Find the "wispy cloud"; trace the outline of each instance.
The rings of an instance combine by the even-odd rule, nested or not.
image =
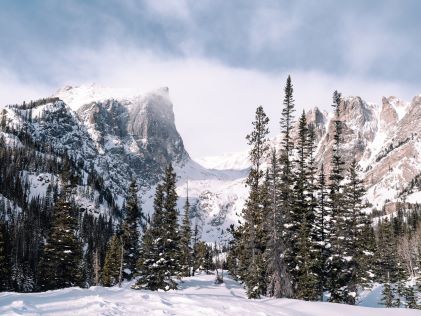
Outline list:
[[[64,85],[97,82],[105,85],[134,87],[143,92],[161,86],[168,86],[174,103],[178,128],[193,156],[240,150],[245,147],[244,136],[249,130],[255,107],[262,103],[272,120],[270,129],[277,133],[283,86],[286,76],[291,73],[295,84],[296,102],[299,108],[313,106],[330,107],[332,90],[337,89],[348,95],[359,95],[369,101],[380,102],[382,95],[396,95],[407,100],[420,93],[419,76],[421,69],[419,33],[421,29],[421,21],[415,17],[421,6],[418,1],[354,1],[350,3],[329,0],[319,1],[226,1],[222,0],[184,1],[136,1],[132,0],[76,1],[61,3],[54,1],[28,3],[24,6],[15,1],[5,4],[0,12],[0,103],[5,104],[47,95]]]

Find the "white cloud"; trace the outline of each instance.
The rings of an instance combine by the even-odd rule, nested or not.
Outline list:
[[[186,0],[175,0],[177,1],[171,0],[146,0],[145,2],[150,10],[164,17],[169,18],[169,17],[173,18],[175,17],[179,19],[186,20],[190,20],[191,16],[190,13],[190,9],[189,5]]]
[[[244,136],[250,131],[255,109],[259,105],[263,105],[271,120],[270,128],[275,133],[279,132],[279,121],[282,103],[284,85],[287,73],[272,75],[257,71],[229,67],[215,61],[200,59],[164,59],[151,53],[125,47],[108,46],[92,51],[74,51],[58,57],[51,65],[50,74],[60,85],[89,83],[94,82],[108,86],[134,88],[144,92],[163,86],[168,86],[174,105],[177,126],[190,153],[194,157],[232,152],[247,148]],[[330,109],[332,91],[336,89],[347,95],[359,95],[368,101],[380,102],[383,95],[395,95],[407,99],[420,92],[413,87],[403,86],[399,82],[369,81],[355,77],[339,77],[317,72],[310,72],[295,71],[292,68],[291,73],[295,89],[295,96],[298,116],[300,109],[315,106]],[[0,74],[0,83],[2,87],[0,97],[1,104],[52,94],[59,86],[47,86],[34,82],[33,84],[23,83],[9,75]]]
[[[34,100],[47,96],[51,93],[51,88],[41,83],[35,82],[26,82],[17,77],[14,73],[3,70],[0,73],[0,106],[12,104],[19,104],[23,102],[23,101]]]
[[[253,52],[258,53],[265,49],[282,45],[282,39],[287,36],[293,33],[300,23],[295,15],[290,15],[285,12],[268,7],[259,7],[253,15],[252,17],[251,26],[249,30],[250,42],[250,48]]]

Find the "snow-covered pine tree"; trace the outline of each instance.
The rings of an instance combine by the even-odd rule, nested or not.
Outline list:
[[[54,207],[52,225],[51,231],[44,248],[39,270],[39,279],[40,289],[45,290],[57,289],[62,288],[79,285],[81,284],[81,266],[82,252],[81,245],[76,235],[78,227],[77,212],[75,205],[69,201],[67,195],[63,192],[60,196]]]
[[[122,255],[121,250],[121,240],[122,240],[121,236],[113,235],[109,242],[107,246],[105,259],[103,268],[102,279],[102,284],[107,287],[115,285],[119,283],[120,270],[121,256]]]
[[[196,262],[197,258],[197,256],[196,252],[197,248],[196,246],[199,240],[199,230],[197,222],[197,217],[195,221],[194,228],[192,238],[192,276],[196,275],[195,274],[195,267],[197,266]],[[233,226],[232,228],[234,229]]]
[[[269,213],[266,219],[266,230],[268,234],[268,241],[264,255],[266,263],[267,287],[267,295],[269,296],[278,298],[285,297],[289,298],[293,296],[291,278],[283,255],[285,251],[284,241],[282,237],[283,231],[283,223],[281,203],[280,176],[280,171],[276,149],[273,148],[271,154],[271,161],[266,183],[270,205]]]
[[[342,123],[340,119],[340,114],[341,94],[334,90],[333,97],[333,105],[335,112],[335,116],[334,123],[335,129],[333,137],[334,141],[331,163],[331,172],[329,178],[329,206],[331,210],[332,221],[330,238],[331,244],[331,252],[328,263],[329,278],[328,281],[328,289],[331,295],[329,301],[341,303],[346,302],[348,298],[348,294],[346,286],[349,278],[348,267],[348,254],[344,253],[347,230],[345,216],[343,189],[344,172],[344,162],[341,154],[342,138]]]
[[[376,256],[377,260],[377,274],[380,282],[384,283],[383,299],[382,299],[387,307],[392,307],[398,304],[400,305],[400,299],[396,284],[399,282],[400,275],[398,259],[396,255],[397,251],[396,239],[394,235],[392,224],[387,216],[379,225],[378,238],[378,244]],[[392,303],[388,302],[392,299]]]
[[[294,212],[293,189],[294,180],[292,155],[294,146],[292,138],[293,120],[293,113],[295,109],[293,94],[293,87],[291,77],[288,76],[284,90],[284,97],[280,123],[281,127],[281,132],[283,136],[281,146],[280,156],[281,178],[280,189],[281,187],[281,208],[283,211],[283,224],[285,229],[282,237],[284,241],[285,249],[284,257],[288,267],[288,271],[292,279],[294,292],[295,291],[296,285],[295,273],[297,265],[296,258],[296,245],[298,237],[299,223],[296,221],[297,217]]]
[[[262,165],[269,149],[267,136],[269,132],[268,127],[269,119],[266,115],[262,106],[259,106],[256,111],[253,131],[246,137],[248,143],[251,147],[249,156],[252,166],[247,180],[247,184],[250,188],[250,192],[243,213],[244,223],[242,228],[241,241],[243,251],[239,255],[240,265],[245,269],[240,271],[242,280],[244,280],[247,290],[247,294],[249,298],[257,298],[266,293],[266,287],[264,275],[265,269],[263,258],[263,254],[266,244],[263,232],[264,228],[263,199],[262,201],[261,186],[263,185],[264,173],[262,169]]]
[[[142,210],[137,195],[138,191],[136,181],[132,180],[129,187],[127,198],[125,205],[125,210],[126,212],[124,217],[122,226],[124,247],[124,278],[131,280],[136,271],[136,265],[139,255],[140,229],[144,226],[142,223],[143,216],[142,215]]]
[[[212,246],[208,245],[203,241],[199,241],[196,245],[196,251],[195,270],[205,271],[208,274],[214,267],[213,261]]]
[[[328,195],[326,179],[323,162],[320,169],[320,170],[316,187],[317,199],[317,204],[315,212],[314,236],[317,252],[316,256],[317,260],[316,267],[316,272],[319,282],[319,292],[320,300],[323,301],[323,293],[326,287],[326,283],[328,278],[327,271],[327,262],[330,255],[330,244],[329,240],[330,230],[330,210],[327,205]]]
[[[138,272],[140,276],[134,288],[156,290],[161,289],[165,290],[176,289],[178,285],[172,277],[181,275],[181,254],[179,246],[179,241],[178,212],[176,208],[177,196],[175,188],[176,182],[176,175],[171,164],[166,168],[163,182],[157,185],[154,202],[154,212],[150,226],[146,231],[143,237],[143,243],[140,258],[138,262]]]
[[[309,196],[309,192],[312,188],[310,176],[309,163],[308,141],[309,135],[305,113],[304,110],[299,120],[298,133],[298,137],[296,147],[297,153],[295,163],[296,167],[295,171],[293,197],[294,195],[294,201],[293,205],[294,209],[294,222],[298,224],[298,238],[293,250],[296,255],[296,259],[297,267],[295,271],[294,276],[297,282],[296,287],[296,297],[301,299],[310,300],[316,300],[318,296],[317,280],[315,272],[316,262],[313,240],[312,235],[314,223],[314,206],[310,203],[314,203],[313,198]]]
[[[358,286],[364,284],[371,283],[370,262],[372,256],[366,242],[366,238],[370,236],[365,236],[366,230],[364,230],[368,216],[363,210],[364,206],[363,201],[363,197],[365,194],[365,189],[362,182],[358,177],[357,172],[357,163],[354,158],[348,170],[348,181],[344,190],[344,195],[345,211],[343,215],[345,218],[345,223],[347,228],[344,246],[342,250],[344,255],[347,256],[347,278],[346,291],[349,295],[345,299],[348,304],[355,304],[358,298]]]
[[[389,281],[387,281],[387,282],[383,284],[383,287],[381,300],[384,305],[389,308],[395,306],[393,305],[394,299],[394,297],[391,286]]]
[[[188,196],[188,192],[187,194],[186,201],[184,205],[184,211],[182,223],[181,228],[180,247],[181,255],[181,271],[182,275],[187,277],[191,275],[192,259],[192,244],[191,246],[192,238],[192,234],[190,216],[190,205]]]

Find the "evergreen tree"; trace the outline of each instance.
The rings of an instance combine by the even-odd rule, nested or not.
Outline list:
[[[190,206],[189,199],[187,193],[186,203],[185,201],[183,219],[181,229],[180,245],[181,255],[181,266],[182,276],[190,276],[190,272],[192,264],[192,245],[191,247],[192,235],[190,217]]]
[[[328,284],[328,288],[331,294],[330,301],[341,303],[348,301],[349,292],[346,286],[350,277],[348,267],[348,254],[343,252],[348,248],[345,247],[347,230],[347,224],[345,214],[343,188],[344,173],[343,175],[344,162],[341,155],[342,135],[342,123],[340,119],[340,114],[341,94],[335,91],[333,95],[333,106],[335,110],[335,117],[334,122],[335,130],[333,138],[334,140],[331,164],[331,168],[329,188],[329,206],[331,210],[331,235],[330,233],[331,251],[328,264],[328,271],[329,275]]]
[[[349,294],[345,301],[350,304],[355,304],[358,296],[357,290],[359,285],[371,283],[370,262],[372,255],[370,252],[368,240],[370,232],[366,226],[368,223],[368,216],[363,210],[364,206],[363,202],[363,198],[365,191],[362,181],[358,178],[357,171],[357,163],[354,158],[349,168],[348,182],[345,187],[344,194],[345,211],[343,215],[345,219],[345,224],[347,228],[342,251],[346,257],[347,265],[347,269],[343,274],[347,273],[347,291]]]
[[[254,129],[246,138],[251,148],[249,155],[252,166],[247,180],[247,184],[250,188],[249,198],[243,211],[244,224],[242,228],[241,241],[243,250],[239,257],[240,265],[245,269],[239,272],[246,285],[249,298],[257,298],[266,293],[266,287],[264,275],[265,268],[263,262],[263,254],[266,244],[264,237],[264,218],[263,201],[261,192],[264,176],[262,165],[269,149],[267,136],[269,132],[267,125],[269,120],[264,111],[262,106],[259,106],[256,111],[255,120],[253,123]]]
[[[325,289],[328,276],[327,265],[328,267],[328,259],[330,255],[330,245],[329,238],[330,228],[329,223],[330,215],[330,211],[327,206],[328,194],[326,181],[326,177],[324,171],[324,166],[322,163],[320,170],[317,187],[317,197],[318,203],[315,212],[315,224],[313,229],[317,252],[316,274],[318,275],[319,285],[319,292],[320,300],[323,301],[323,293]]]
[[[280,185],[281,193],[281,207],[284,213],[282,219],[283,225],[286,229],[282,235],[285,247],[285,253],[282,254],[288,267],[288,271],[292,279],[294,292],[296,288],[296,270],[297,266],[296,253],[296,247],[298,239],[300,225],[296,218],[300,218],[295,212],[293,193],[294,176],[293,171],[293,161],[292,157],[294,146],[292,138],[293,120],[293,113],[295,109],[293,94],[293,87],[291,77],[288,76],[284,90],[284,97],[280,123],[281,123],[281,130],[283,137],[282,142],[282,146],[280,154],[281,174],[281,181]]]
[[[382,295],[382,299],[381,297],[382,302],[385,306],[386,307],[393,307],[394,296],[392,291],[391,286],[389,282],[388,282],[383,285]]]
[[[143,243],[140,258],[138,262],[138,269],[140,276],[134,288],[138,289],[143,288],[153,290],[163,289],[164,290],[177,289],[177,284],[172,277],[181,275],[181,255],[179,245],[179,241],[178,212],[176,208],[177,196],[175,189],[176,181],[176,176],[171,165],[169,165],[165,172],[164,181],[157,186],[154,201],[154,214],[150,226],[145,233],[143,237]]]
[[[208,275],[210,271],[210,270],[214,269],[212,250],[212,247],[208,245],[205,242],[201,241],[197,243],[196,248],[197,259],[196,262],[197,266],[194,268],[197,270],[205,271]]]
[[[113,235],[109,242],[107,247],[102,276],[102,284],[107,287],[115,285],[119,283],[121,259],[122,251],[121,252],[122,247],[121,236]]]
[[[294,188],[293,194],[294,198],[293,224],[298,227],[298,234],[293,251],[296,255],[295,260],[298,268],[294,271],[294,277],[297,281],[297,289],[296,297],[307,300],[315,300],[317,297],[317,279],[314,273],[316,261],[314,257],[312,231],[314,224],[314,202],[312,196],[309,196],[312,189],[312,185],[310,177],[309,163],[309,133],[304,110],[299,120],[297,146],[296,144],[297,153]]]
[[[128,195],[126,202],[125,208],[126,212],[122,227],[123,229],[124,257],[124,277],[130,280],[133,276],[136,270],[136,265],[139,255],[139,247],[140,237],[139,237],[141,226],[142,215],[142,211],[138,200],[137,193],[138,191],[136,181],[133,180],[129,186]]]
[[[2,222],[0,220],[0,292],[3,291],[8,290],[9,286],[9,280],[10,272],[8,268],[10,265],[6,251],[6,243],[4,231],[4,226]]]
[[[78,229],[77,212],[73,203],[69,202],[66,198],[65,194],[62,194],[54,207],[52,225],[51,231],[44,249],[42,259],[40,263],[40,289],[47,290],[63,288],[81,284],[81,266],[82,252],[81,245],[76,235]]]
[[[285,297],[293,297],[293,292],[291,278],[283,255],[285,252],[285,248],[284,241],[282,237],[283,231],[283,221],[281,209],[280,172],[276,150],[274,148],[271,155],[271,162],[266,183],[268,190],[268,198],[270,202],[270,212],[266,219],[267,230],[268,234],[268,243],[265,252],[265,259],[267,263],[266,271],[267,279],[267,295],[278,298]]]

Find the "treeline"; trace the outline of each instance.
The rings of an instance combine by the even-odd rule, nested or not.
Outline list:
[[[249,155],[252,166],[247,182],[250,192],[242,216],[243,220],[238,227],[230,227],[233,238],[228,258],[230,273],[245,284],[249,299],[265,296],[294,298],[308,300],[326,300],[339,303],[356,304],[362,290],[371,286],[374,282],[401,283],[400,293],[395,293],[395,285],[391,285],[394,296],[401,300],[392,306],[405,305],[409,307],[416,307],[411,296],[417,288],[407,281],[409,276],[403,272],[403,264],[399,258],[399,238],[414,238],[406,235],[407,229],[393,232],[394,239],[383,237],[387,230],[387,219],[375,226],[367,212],[368,204],[363,199],[365,192],[364,186],[358,175],[357,161],[344,161],[344,147],[342,133],[345,124],[340,119],[342,99],[341,94],[335,91],[333,95],[334,125],[332,154],[329,161],[323,161],[318,169],[315,159],[316,150],[314,126],[307,123],[305,113],[299,117],[298,130],[294,135],[294,110],[293,85],[289,76],[286,83],[280,123],[283,137],[278,150],[270,147],[268,137],[268,118],[261,106],[257,108],[252,133],[246,136],[251,149]],[[408,226],[407,217],[399,218],[400,227]],[[412,278],[419,273],[414,267],[415,258],[412,262]],[[418,219],[413,219],[413,231],[419,223]],[[402,268],[399,277],[391,273],[397,271]],[[383,297],[391,297],[386,292]],[[392,257],[395,261],[388,264]],[[381,244],[387,241],[388,245]]]
[[[171,278],[186,276],[201,270],[208,272],[214,268],[213,257],[217,250],[199,240],[198,228],[192,229],[190,221],[190,206],[187,199],[182,220],[175,204],[178,198],[175,192],[175,175],[171,166],[168,169],[163,183],[158,185],[152,219],[144,215],[137,197],[138,189],[133,179],[129,188],[126,201],[121,208],[117,207],[111,192],[93,166],[50,145],[33,139],[31,127],[32,117],[31,109],[39,105],[59,101],[55,99],[45,99],[18,106],[10,106],[22,120],[11,121],[6,110],[0,113],[1,130],[0,141],[0,291],[8,290],[22,292],[41,291],[74,286],[88,287],[92,285],[111,286],[138,275],[142,281],[137,283],[136,288],[163,289],[176,288],[177,282]],[[70,116],[59,108],[54,114],[44,113],[42,119],[62,122],[58,127],[68,130]],[[95,202],[95,209],[104,208],[107,212],[89,212],[78,202],[80,198]],[[41,176],[45,192],[33,193],[32,182]]]
[[[27,292],[43,289],[42,274],[44,267],[43,258],[47,258],[46,252],[58,220],[59,210],[64,202],[63,184],[68,183],[74,193],[77,186],[82,184],[82,172],[67,156],[54,156],[38,151],[28,143],[24,146],[14,146],[6,145],[4,137],[0,137],[0,284],[0,290],[9,290]],[[113,225],[109,216],[100,215],[96,217],[87,212],[83,212],[76,204],[73,196],[66,196],[66,207],[72,210],[72,216],[75,220],[78,239],[82,245],[89,245],[97,241],[105,249],[107,241],[111,233]],[[97,175],[93,174],[89,178],[88,184],[82,193],[87,196],[94,195]],[[42,180],[37,183],[43,185],[44,194],[36,195],[33,191],[31,178],[38,179],[42,173]],[[85,264],[80,270],[87,278],[89,265]],[[99,202],[99,194],[93,201]],[[80,279],[79,284],[83,285],[84,280]],[[73,284],[78,283],[76,279]],[[60,175],[60,179],[55,175]]]

